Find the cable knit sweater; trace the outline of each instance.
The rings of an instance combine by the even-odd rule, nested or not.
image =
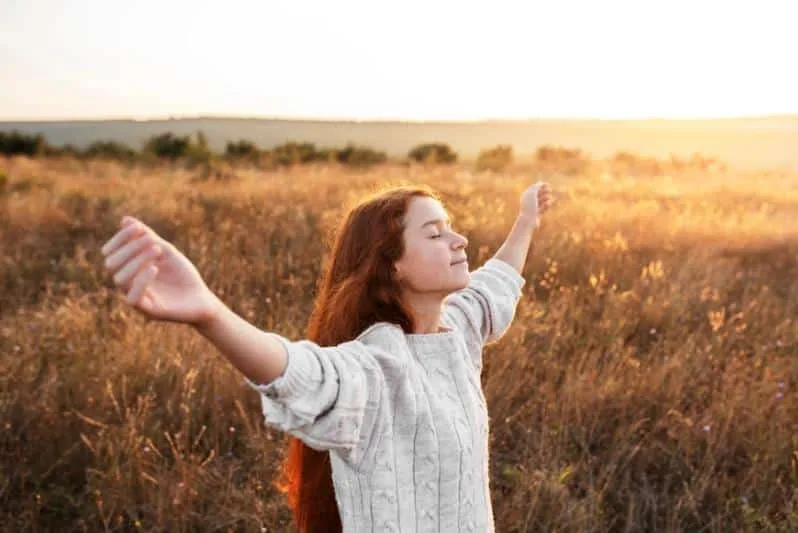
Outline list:
[[[488,413],[480,379],[483,345],[501,337],[512,321],[525,281],[510,264],[494,257],[472,273],[469,287],[451,294],[445,299],[441,320],[447,331],[429,334],[405,334],[399,326],[381,321],[364,330],[355,340],[325,348],[307,340],[293,342],[279,336],[288,353],[288,364],[283,374],[269,384],[247,383],[260,393],[265,422],[299,438],[313,449],[330,451],[333,482],[344,533],[387,532],[494,532],[494,524],[489,487]]]

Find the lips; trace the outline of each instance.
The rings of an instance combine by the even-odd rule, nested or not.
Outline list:
[[[462,258],[464,259],[461,259],[450,264],[452,265],[452,266],[460,264],[467,263],[467,258]]]

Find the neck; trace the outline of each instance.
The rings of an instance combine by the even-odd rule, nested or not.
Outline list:
[[[404,296],[405,301],[409,304],[413,311],[415,319],[415,328],[413,333],[418,334],[438,333],[449,329],[441,326],[440,321],[442,308],[444,297],[439,294],[430,294],[406,293]]]

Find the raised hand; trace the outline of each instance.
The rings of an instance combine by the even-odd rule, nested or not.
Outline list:
[[[127,216],[122,219],[119,231],[101,247],[101,251],[105,257],[104,266],[112,274],[115,285],[126,292],[126,302],[151,319],[198,325],[212,318],[220,303],[214,294],[210,291],[195,267],[176,247],[155,233],[156,232],[136,218]]]
[[[547,182],[537,182],[522,192],[520,199],[520,215],[532,221],[537,228],[540,224],[541,216],[554,204],[554,199]]]

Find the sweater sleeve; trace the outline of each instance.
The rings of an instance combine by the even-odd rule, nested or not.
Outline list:
[[[452,294],[447,298],[445,308],[451,318],[474,340],[481,346],[500,339],[509,327],[515,315],[516,308],[526,281],[509,263],[496,258],[491,258],[481,267],[471,273],[471,281],[467,287]]]
[[[376,346],[367,344],[358,339],[330,347],[322,347],[308,340],[292,341],[278,335],[288,354],[288,363],[282,375],[268,384],[257,384],[245,377],[246,383],[259,392],[266,423],[298,438],[313,449],[336,451],[344,458],[356,463],[359,457],[363,455],[379,421],[379,408],[393,382],[404,374],[404,366],[397,357]]]

